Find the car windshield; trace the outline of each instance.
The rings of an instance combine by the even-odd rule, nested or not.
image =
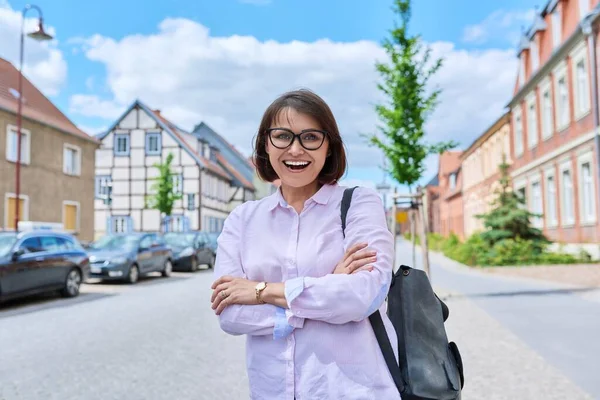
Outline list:
[[[187,233],[169,233],[164,236],[165,241],[171,246],[179,247],[188,246],[192,246],[195,238],[195,234]]]
[[[4,234],[0,235],[0,257],[6,256],[10,251],[14,244],[17,236],[13,234]]]
[[[219,233],[208,233],[207,235],[210,241],[214,243],[216,243],[219,235]]]
[[[118,235],[116,236],[105,236],[98,240],[90,244],[90,249],[101,250],[126,250],[128,251],[135,250],[138,246],[140,239],[140,237],[136,235]]]

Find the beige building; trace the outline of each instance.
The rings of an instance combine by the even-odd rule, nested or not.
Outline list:
[[[499,180],[500,176],[499,169],[503,156],[506,156],[506,160],[510,165],[510,117],[507,113],[496,121],[462,153],[463,189],[464,225],[465,236],[468,237],[477,231],[483,230],[483,221],[477,218],[476,215],[486,213],[491,210],[491,204],[495,196],[495,191],[500,187]]]
[[[94,168],[95,150],[99,143],[79,129],[36,88],[24,77],[22,94],[17,91],[19,71],[6,60],[0,58],[0,226],[3,230],[13,230],[16,208],[16,190],[15,171],[17,156],[17,109],[19,96],[23,95],[22,122],[21,181],[19,209],[20,221],[60,224],[64,230],[72,233],[82,240],[93,240],[94,225]]]

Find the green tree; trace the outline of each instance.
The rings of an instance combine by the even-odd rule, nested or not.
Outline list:
[[[174,176],[175,176],[171,170],[171,165],[174,157],[172,153],[169,153],[166,159],[163,163],[157,163],[153,166],[159,170],[159,175],[153,184],[152,187],[154,194],[147,198],[147,208],[156,209],[160,211],[161,215],[170,216],[175,202],[182,198],[182,194],[175,191],[174,182]],[[162,226],[162,217],[161,219],[161,228]]]
[[[511,189],[510,179],[508,171],[509,166],[504,156],[499,168],[501,176],[499,181],[501,185],[495,192],[496,197],[491,205],[492,209],[489,213],[477,215],[476,217],[482,219],[486,230],[479,235],[491,246],[508,239],[516,239],[531,240],[538,250],[542,250],[543,246],[549,242],[540,230],[531,225],[531,219],[540,217],[543,215],[533,213],[527,210],[524,198]]]
[[[438,99],[441,92],[438,88],[433,91],[429,84],[431,78],[442,65],[442,59],[432,60],[430,48],[423,44],[420,35],[409,35],[408,28],[411,16],[411,0],[394,0],[393,10],[401,22],[395,21],[389,37],[383,40],[382,45],[389,58],[388,63],[377,63],[376,67],[382,79],[377,88],[384,93],[386,100],[383,104],[377,104],[375,108],[381,123],[377,129],[384,137],[375,134],[369,136],[370,144],[381,149],[389,161],[387,171],[398,183],[409,186],[409,190],[422,178],[425,168],[424,161],[430,154],[438,154],[458,146],[456,142],[452,141],[435,143],[428,143],[425,139],[425,122],[438,103]]]

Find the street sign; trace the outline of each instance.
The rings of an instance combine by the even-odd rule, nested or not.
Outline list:
[[[402,224],[408,221],[408,214],[406,211],[402,210],[403,211],[397,211],[396,216],[396,221],[398,224]]]

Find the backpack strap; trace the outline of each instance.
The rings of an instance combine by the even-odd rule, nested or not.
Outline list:
[[[389,371],[399,392],[402,393],[404,390],[404,385],[399,366],[396,360],[396,358],[379,310],[368,316],[385,361]],[[350,207],[353,193],[356,187],[348,188],[344,191],[341,204],[341,220],[343,234],[345,238],[345,233],[347,214]]]

